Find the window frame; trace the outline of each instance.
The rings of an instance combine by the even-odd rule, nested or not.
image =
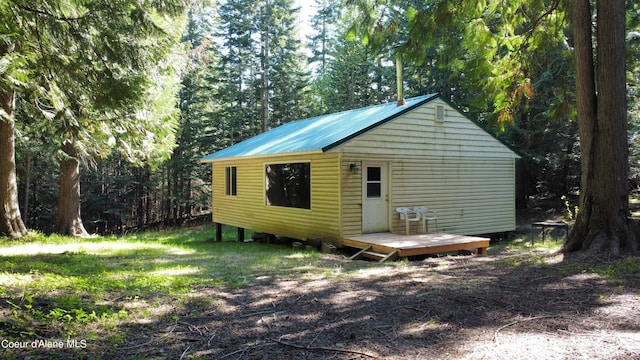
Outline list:
[[[237,196],[237,166],[225,166],[225,196]]]
[[[382,187],[383,183],[382,176],[382,167],[375,165],[376,166],[370,165],[372,166],[366,165],[366,174],[364,174],[365,178],[366,188],[366,192],[365,197],[368,199],[382,199]],[[371,175],[370,170],[372,169],[377,169],[377,177],[373,180],[370,175]],[[374,189],[377,191],[372,191]]]
[[[312,209],[312,181],[311,177],[312,171],[312,165],[311,161],[303,160],[297,161],[264,163],[264,204],[268,207],[280,207],[304,210],[308,211]],[[286,193],[287,189],[285,182],[280,183],[284,188],[275,187],[272,189],[276,191],[281,190],[280,194],[284,194],[284,198],[275,198],[273,193],[270,194],[272,181],[276,182],[278,179],[273,178],[269,171],[276,169],[283,171],[286,167],[290,167],[293,165],[304,167],[304,183],[297,186],[297,190],[301,190],[306,193],[304,198],[300,203],[300,197],[289,198]],[[295,195],[301,195],[299,193]]]

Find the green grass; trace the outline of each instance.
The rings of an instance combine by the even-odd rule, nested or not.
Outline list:
[[[551,254],[559,251],[563,243],[564,238],[554,239],[547,236],[544,242],[540,236],[534,236],[533,243],[530,234],[520,234],[516,238],[510,241],[502,241],[491,245],[488,251],[490,255],[503,254],[509,254],[522,253],[526,254],[535,253],[542,253]]]
[[[77,338],[118,345],[125,342],[128,326],[137,326],[136,331],[154,331],[144,324],[159,324],[161,319],[179,322],[179,308],[215,309],[220,299],[201,293],[214,294],[219,290],[228,291],[257,284],[269,284],[283,279],[348,281],[361,271],[378,272],[386,267],[405,268],[410,265],[407,260],[383,264],[345,261],[313,251],[292,248],[284,245],[236,242],[234,228],[224,229],[223,242],[214,242],[214,230],[209,226],[174,231],[137,233],[121,237],[99,237],[84,239],[34,233],[21,240],[0,240],[0,339],[18,340]],[[557,252],[563,242],[537,239],[532,245],[527,234],[510,241],[491,245],[489,255],[507,255],[501,260],[507,267],[538,266],[559,266],[546,263],[547,255]],[[637,257],[604,266],[594,267],[581,263],[561,265],[569,273],[587,271],[624,286],[624,279],[637,277],[640,272]]]
[[[118,342],[118,327],[127,322],[138,321],[155,316],[163,303],[185,301],[197,289],[210,288],[231,289],[294,275],[298,278],[324,276],[347,276],[363,265],[339,263],[314,251],[295,249],[282,245],[236,242],[234,229],[226,229],[221,242],[213,242],[214,229],[207,227],[165,232],[152,232],[133,234],[123,237],[97,237],[89,239],[32,234],[18,241],[0,240],[0,334],[0,338],[19,339],[30,339],[35,336],[62,337],[82,336],[91,339],[107,332],[113,342]],[[394,266],[390,265],[364,265],[369,266]]]
[[[531,234],[520,234],[515,239],[492,244],[489,248],[488,255],[508,255],[500,260],[504,265],[514,268],[518,267],[539,266],[557,269],[564,277],[573,274],[592,274],[600,277],[610,284],[624,288],[624,284],[631,279],[637,279],[640,275],[640,263],[637,256],[616,259],[612,259],[606,263],[589,261],[564,261],[558,264],[556,260],[548,261],[560,252],[565,237],[556,239],[548,236],[544,242],[540,236],[534,236],[532,244],[531,239]]]

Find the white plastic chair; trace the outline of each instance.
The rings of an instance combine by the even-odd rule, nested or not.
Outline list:
[[[410,234],[410,222],[417,222],[421,221],[421,219],[420,214],[416,212],[412,209],[407,207],[399,207],[395,209],[395,211],[400,214],[400,219],[405,221],[405,230],[406,234]]]
[[[438,232],[437,214],[436,211],[432,210],[425,206],[414,207],[413,211],[419,216],[419,217],[422,222],[422,226],[424,229],[425,233],[429,233],[429,229],[428,225],[429,221],[435,221],[436,233]]]

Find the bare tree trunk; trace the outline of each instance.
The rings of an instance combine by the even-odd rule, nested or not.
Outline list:
[[[60,161],[60,182],[58,208],[56,226],[54,231],[62,235],[68,235],[84,237],[90,236],[84,227],[81,217],[79,164],[77,152],[72,141],[64,141],[62,145],[62,151],[66,157]]]
[[[18,238],[24,236],[27,232],[21,217],[18,200],[18,192],[16,175],[15,152],[15,126],[13,118],[15,113],[15,92],[0,90],[0,105],[2,110],[6,113],[5,117],[0,116],[0,236],[4,236],[12,238]],[[0,57],[12,50],[8,45],[0,45]]]
[[[623,249],[628,252],[636,252],[638,248],[638,239],[630,229],[628,198],[628,150],[627,139],[625,59],[625,0],[597,0],[597,68],[593,67],[592,18],[589,0],[573,0],[573,9],[576,73],[576,89],[580,136],[582,173],[579,211],[574,228],[568,241],[563,247],[562,252],[583,251],[591,255],[606,252],[617,257]]]

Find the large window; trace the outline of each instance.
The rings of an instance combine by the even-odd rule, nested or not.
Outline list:
[[[237,196],[237,168],[234,166],[230,166],[225,168],[225,194],[231,196]]]
[[[310,163],[306,162],[302,163],[272,164],[265,165],[266,193],[266,204],[273,206],[280,206],[307,209],[311,209]]]

